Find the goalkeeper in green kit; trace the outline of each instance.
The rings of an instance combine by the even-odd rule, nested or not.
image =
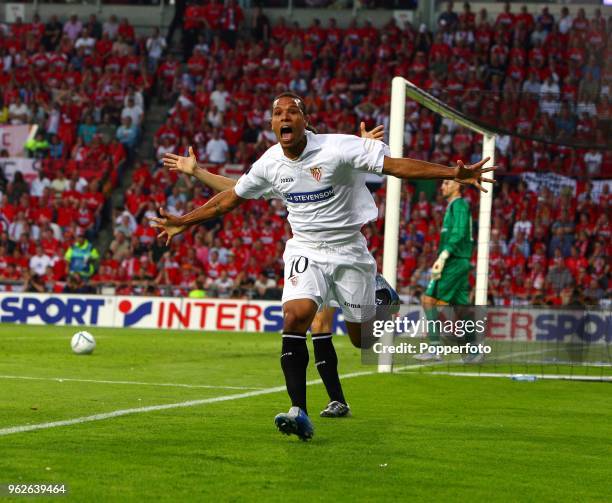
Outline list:
[[[433,265],[431,273],[431,280],[426,291],[422,297],[422,305],[428,322],[438,320],[438,309],[442,306],[466,306],[470,304],[469,296],[470,292],[469,277],[472,267],[470,261],[473,249],[472,220],[469,204],[461,195],[462,185],[452,180],[446,180],[442,183],[441,191],[448,204],[443,221],[440,237],[438,257]],[[437,345],[441,343],[437,325],[433,323],[428,323],[427,337],[429,345]],[[414,357],[418,360],[441,360],[440,356],[430,352],[424,352]],[[471,362],[481,361],[482,356],[477,354],[464,361]],[[462,342],[474,342],[472,333],[465,334]]]

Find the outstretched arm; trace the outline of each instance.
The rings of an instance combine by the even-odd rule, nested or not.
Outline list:
[[[163,165],[171,171],[178,171],[187,175],[193,176],[205,185],[217,192],[221,192],[233,188],[237,184],[235,180],[219,175],[214,174],[199,165],[192,147],[189,147],[189,156],[180,156],[170,153],[165,154],[163,160]]]
[[[155,217],[151,219],[153,227],[161,230],[157,237],[166,239],[166,245],[169,245],[173,237],[183,232],[192,225],[196,225],[205,221],[222,216],[232,210],[245,201],[245,199],[239,197],[233,189],[230,189],[217,194],[206,203],[198,208],[182,216],[170,215],[162,208],[160,210],[160,217]]]
[[[231,211],[244,202],[245,200],[237,195],[234,188],[218,193],[202,206],[180,217],[180,225],[192,226],[214,218],[217,218]]]
[[[193,176],[202,183],[216,192],[222,192],[232,188],[237,184],[237,180],[212,173],[199,165],[194,171]]]
[[[450,179],[462,184],[470,184],[484,192],[488,191],[482,187],[481,182],[494,183],[494,180],[487,178],[483,178],[482,174],[493,171],[496,167],[481,168],[489,159],[488,157],[475,164],[466,167],[461,160],[457,162],[457,166],[452,168],[441,165],[419,160],[408,158],[396,158],[384,157],[383,174],[397,177],[403,179]]]
[[[213,174],[203,167],[198,163],[192,147],[189,147],[189,156],[181,156],[171,153],[165,153],[163,160],[163,165],[171,171],[178,171],[187,175],[193,176],[202,183],[216,192],[221,192],[232,188],[236,185],[237,180],[219,175]],[[360,134],[362,138],[368,138],[382,141],[384,137],[384,126],[380,125],[369,131],[366,130],[364,122],[360,122]]]

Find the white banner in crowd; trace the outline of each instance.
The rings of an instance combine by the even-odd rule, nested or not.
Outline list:
[[[522,180],[526,183],[529,190],[534,192],[539,193],[543,187],[547,187],[555,196],[559,196],[563,189],[569,189],[572,195],[576,195],[577,183],[575,179],[553,173],[540,173],[528,172],[523,174],[522,175]]]
[[[34,159],[22,158],[13,158],[0,158],[0,169],[4,174],[8,181],[12,182],[14,175],[17,171],[21,172],[27,182],[31,182],[37,177],[40,161]]]
[[[109,328],[165,329],[206,331],[282,332],[282,307],[280,302],[250,301],[227,299],[193,299],[146,297],[0,293],[0,322],[37,325],[82,326]],[[487,337],[491,339],[548,342],[575,342],[577,337],[589,343],[610,343],[612,339],[612,316],[609,310],[578,311],[550,309],[513,309],[492,307],[487,310]],[[423,315],[420,306],[407,306],[406,318],[417,320]],[[346,333],[342,315],[337,312],[333,330],[337,333]]]
[[[5,6],[5,19],[7,23],[15,23],[18,18],[20,18],[25,21],[25,3],[6,3]]]
[[[592,192],[593,200],[597,202],[604,189],[604,186],[608,185],[608,193],[612,193],[612,180],[608,179],[602,180],[592,180],[593,187]]]
[[[7,150],[12,158],[22,155],[24,151],[24,145],[28,138],[31,130],[31,125],[0,125],[0,151]]]

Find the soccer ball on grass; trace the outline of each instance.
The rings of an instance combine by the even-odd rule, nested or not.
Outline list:
[[[81,355],[87,354],[91,354],[96,347],[96,343],[94,338],[92,334],[86,331],[79,331],[72,336],[71,342],[71,346],[74,353]]]

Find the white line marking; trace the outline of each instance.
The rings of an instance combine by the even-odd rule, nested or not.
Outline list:
[[[171,409],[189,407],[219,402],[235,400],[274,393],[287,390],[284,385],[242,393],[176,403],[149,406],[129,409],[123,409],[110,412],[81,417],[59,421],[36,424],[11,427],[0,429],[0,436],[5,436],[13,434],[37,430],[46,429],[103,420],[127,415]],[[377,370],[355,372],[341,375],[340,379],[347,379],[357,377],[377,374]],[[307,381],[307,385],[313,385],[323,383],[320,379]],[[398,370],[413,367],[421,367],[424,365],[419,364],[403,367],[399,367]]]
[[[439,366],[457,364],[462,364],[463,360],[459,358],[454,359],[448,359],[429,363],[426,365],[413,365],[401,367],[393,370],[398,371],[409,370],[422,367],[429,366]],[[494,364],[496,361],[509,359],[520,356],[524,356],[534,354],[539,354],[548,352],[557,351],[553,349],[551,350],[536,350],[527,352],[523,352],[515,353],[508,355],[503,355],[498,357],[494,357],[489,361],[485,359],[485,364]],[[525,361],[516,364],[519,365],[528,363],[532,363],[529,361]]]
[[[528,360],[527,363],[533,365],[561,366],[583,367],[587,367],[606,368],[612,367],[612,363],[602,362],[587,362],[589,361],[580,362],[565,360]]]
[[[531,373],[530,375],[535,375],[539,379],[550,379],[592,381],[599,381],[612,382],[612,376],[591,376]],[[508,378],[520,374],[489,372],[433,371],[423,375],[442,375],[455,376],[478,377],[504,377]],[[495,358],[489,363],[496,363],[494,361],[510,359],[514,357],[554,352],[558,349],[551,349],[547,350],[537,350],[526,352],[513,353],[509,355],[504,355]],[[563,364],[560,362],[552,362],[528,360],[524,362],[516,363],[517,367],[523,364],[543,364],[556,365]],[[430,366],[458,363],[463,360],[454,360],[429,363]],[[603,362],[591,364],[587,363],[583,363],[579,366],[609,367],[609,364]],[[423,365],[413,365],[409,366],[403,367],[393,370],[402,371],[425,366]],[[470,365],[472,368],[477,365]]]
[[[605,382],[612,382],[612,376],[599,376],[577,375],[551,374],[537,374],[526,374],[535,376],[537,380],[543,379],[556,380],[571,380]],[[511,377],[525,374],[497,373],[492,373],[484,372],[480,373],[476,372],[456,372],[435,371],[427,373],[427,375],[441,375],[467,377],[498,377],[511,378]]]
[[[24,432],[58,427],[108,419],[133,414],[150,412],[177,408],[190,407],[204,404],[244,398],[277,392],[285,389],[284,385],[278,387],[232,395],[223,396],[168,404],[118,410],[110,412],[81,417],[72,419],[45,423],[12,427],[0,429],[0,436],[4,436]]]
[[[6,375],[0,375],[0,379],[29,380],[37,380],[61,382],[79,382],[101,384],[135,385],[151,386],[170,387],[197,388],[220,389],[247,390],[260,390],[265,388],[259,387],[223,386],[209,385],[196,385],[176,383],[155,383],[131,381],[96,380],[85,379],[67,378],[19,376]]]
[[[64,340],[70,343],[71,336],[61,335],[29,335],[25,336],[0,336],[0,342],[9,340]],[[115,337],[111,335],[100,335],[95,335],[96,340],[101,338],[105,339]]]

